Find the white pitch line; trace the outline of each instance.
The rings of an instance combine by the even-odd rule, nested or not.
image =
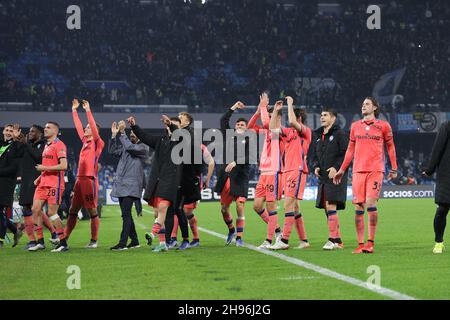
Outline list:
[[[341,274],[326,268],[295,258],[291,257],[272,251],[264,249],[259,249],[258,247],[244,243],[244,247],[251,250],[268,255],[293,264],[318,273],[362,288],[376,293],[396,300],[417,300],[414,297],[386,288],[380,286],[370,285],[367,282]],[[199,230],[210,235],[226,240],[226,236],[216,232],[200,227],[198,227]],[[154,213],[151,210],[144,209],[142,210],[148,213]],[[148,229],[144,225],[138,224],[142,229]]]
[[[369,285],[365,282],[336,272],[302,260],[271,251],[264,249],[259,249],[258,247],[248,244],[244,244],[244,247],[251,250],[268,255],[293,264],[318,273],[328,277],[330,277],[362,288],[379,294],[396,300],[416,300],[416,298],[401,293],[390,289],[379,286]],[[200,231],[219,238],[226,239],[226,236],[210,230],[201,227],[197,227]]]

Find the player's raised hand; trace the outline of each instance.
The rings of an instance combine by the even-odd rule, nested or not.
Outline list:
[[[283,101],[279,100],[275,103],[274,107],[274,111],[278,111],[277,112],[281,110],[283,107]]]
[[[120,131],[122,133],[126,132],[125,131],[126,125],[125,121],[121,120],[120,122],[119,120],[118,127],[118,131]]]
[[[136,121],[134,117],[132,116],[128,118],[127,121],[128,122],[130,126],[134,126],[136,125]]]
[[[78,108],[80,104],[78,100],[79,99],[74,98],[72,101],[72,109],[73,111],[78,109]]]
[[[269,104],[269,98],[267,93],[265,92],[263,92],[260,96],[260,105],[263,106],[268,106]]]
[[[162,115],[161,117],[161,121],[167,126],[170,126],[171,122],[170,118],[166,115]]]
[[[240,109],[244,109],[245,107],[245,105],[241,102],[239,101],[235,103],[231,108],[233,110]]]
[[[339,170],[335,175],[333,179],[333,183],[336,185],[340,184],[342,180],[342,178],[345,172],[341,170]]]
[[[113,122],[111,128],[111,132],[114,134],[118,132],[118,127],[116,122]]]
[[[83,100],[82,102],[82,106],[83,108],[86,112],[90,111],[90,106],[88,101],[87,100]]]
[[[292,106],[294,101],[292,97],[290,96],[286,96],[286,98],[285,98],[287,102],[288,106]]]
[[[115,138],[117,134],[119,131],[118,127],[116,122],[113,122],[111,127],[112,137],[113,138]]]
[[[397,171],[395,170],[390,170],[388,174],[387,179],[388,181],[394,179],[396,179],[398,175]]]

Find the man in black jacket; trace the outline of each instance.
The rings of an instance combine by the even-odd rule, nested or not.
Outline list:
[[[172,233],[177,233],[178,227],[176,229],[175,226],[179,226],[181,231],[183,241],[177,250],[185,250],[190,247],[189,240],[189,231],[187,217],[194,210],[189,207],[196,205],[197,201],[190,204],[187,202],[189,198],[195,198],[196,191],[195,189],[195,185],[188,186],[196,180],[193,178],[189,178],[192,174],[192,166],[190,169],[188,164],[183,164],[182,167],[181,189],[177,197],[177,201],[168,209],[165,221],[166,233],[166,241],[168,241],[168,249],[175,248],[178,244],[176,236],[172,237]],[[170,122],[178,128],[182,127],[180,126],[183,121],[184,128],[188,128],[188,132],[191,139],[191,145],[185,147],[189,147],[192,153],[193,143],[192,145],[193,131],[190,127],[190,125],[193,120],[189,113],[180,113],[179,117],[171,117]],[[176,217],[178,224],[175,224],[175,217]],[[200,199],[200,194],[197,195]],[[187,204],[183,204],[184,201]]]
[[[161,135],[152,135],[147,133],[137,125],[134,117],[128,118],[128,122],[138,139],[154,150],[152,166],[151,171],[144,195],[143,199],[145,200],[154,208],[157,219],[152,228],[152,233],[146,233],[147,241],[151,244],[152,238],[157,235],[159,240],[160,244],[153,249],[154,252],[160,252],[169,250],[166,244],[165,220],[168,208],[176,203],[180,188],[180,184],[182,172],[182,167],[173,163],[171,156],[173,147],[178,143],[171,139],[171,133],[177,129],[171,122],[167,116],[162,116],[162,120],[166,127],[166,133]]]
[[[329,250],[342,249],[343,245],[340,234],[339,222],[337,210],[345,210],[347,183],[347,172],[339,185],[334,185],[332,180],[343,161],[348,144],[348,138],[344,131],[335,123],[337,118],[337,112],[332,109],[326,109],[321,112],[321,127],[315,131],[315,135],[313,141],[313,166],[315,175],[319,178],[319,183],[316,204],[317,208],[325,209],[329,230],[329,237],[328,241],[323,247],[324,250]]]
[[[450,120],[441,125],[434,143],[429,163],[423,174],[430,177],[436,172],[436,178],[435,201],[437,207],[434,222],[435,240],[436,244],[432,252],[437,254],[442,253],[444,249],[443,238],[446,225],[446,220],[450,207]]]
[[[227,130],[231,130],[230,123],[230,119],[235,110],[245,108],[244,104],[239,101],[234,104],[222,117],[220,121],[221,125],[221,130],[226,140],[224,149],[226,153],[224,157],[226,159],[231,154],[233,154],[233,161],[224,161],[222,165],[217,165],[217,184],[214,192],[220,193],[221,201],[221,211],[224,221],[228,227],[229,231],[226,241],[226,245],[229,245],[236,236],[236,246],[243,246],[242,237],[245,224],[245,202],[248,195],[249,171],[249,163],[256,163],[256,150],[251,150],[250,145],[256,146],[256,141],[251,141],[256,138],[254,131],[247,132],[247,120],[243,118],[237,119],[235,126],[233,135],[227,135]],[[237,219],[236,222],[236,229],[234,228],[233,221],[230,211],[230,206],[233,200],[236,202]],[[242,145],[246,151],[238,151],[242,150]]]
[[[186,218],[182,217],[183,221],[178,221],[184,224],[187,219],[191,220],[195,218],[193,213],[198,201],[201,199],[201,192],[200,177],[202,173],[202,167],[201,132],[197,137],[194,133],[194,128],[191,126],[194,120],[190,114],[186,112],[181,112],[178,117],[180,121],[180,129],[186,130],[190,137],[190,144],[185,146],[190,148],[191,155],[188,163],[183,162],[182,167],[182,171],[180,201],[180,208],[176,207],[173,209],[182,211],[182,214],[185,214]],[[178,250],[183,250],[189,248],[189,239],[184,238]],[[195,157],[197,153],[198,163],[195,162]],[[201,140],[195,141],[196,138]]]
[[[3,130],[3,139],[0,143],[0,249],[3,247],[7,229],[9,229],[14,235],[14,239],[13,248],[17,245],[22,233],[9,219],[7,215],[7,210],[12,207],[14,193],[20,161],[22,151],[17,142],[13,141],[13,130],[14,126],[8,123]]]

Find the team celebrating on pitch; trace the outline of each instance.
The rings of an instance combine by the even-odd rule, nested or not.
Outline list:
[[[208,186],[215,168],[217,176],[215,190],[220,196],[221,213],[228,232],[225,245],[244,246],[245,204],[248,194],[250,164],[258,162],[260,171],[253,208],[267,226],[267,232],[260,246],[261,250],[284,250],[289,248],[289,241],[294,225],[299,238],[298,250],[310,247],[306,232],[301,203],[310,167],[319,179],[316,207],[324,210],[327,218],[329,235],[323,250],[340,250],[345,247],[340,234],[338,211],[346,208],[348,167],[353,161],[352,184],[357,244],[354,254],[373,253],[378,219],[377,205],[385,173],[385,147],[390,161],[389,179],[397,178],[397,162],[392,130],[389,122],[379,119],[380,107],[375,98],[367,97],[361,104],[362,119],[351,124],[349,136],[338,126],[336,110],[325,108],[320,115],[321,127],[313,132],[307,125],[306,111],[294,107],[293,98],[286,96],[288,124],[282,125],[283,100],[278,100],[270,107],[268,93],[262,93],[256,112],[249,121],[240,117],[231,130],[230,119],[237,110],[245,108],[243,102],[237,102],[220,118],[220,129],[223,133],[234,129],[233,136],[223,134],[225,154],[235,156],[231,161],[218,161],[203,143],[194,143],[193,116],[186,112],[180,113],[178,117],[161,116],[165,131],[158,135],[150,134],[140,128],[135,117],[112,123],[107,153],[119,159],[111,195],[119,199],[123,224],[119,242],[110,249],[117,251],[136,248],[140,246],[131,211],[133,204],[140,201],[145,186],[144,200],[153,208],[155,222],[145,237],[149,245],[159,239],[152,252],[162,252],[177,246],[176,235],[180,226],[183,240],[178,249],[182,250],[200,245],[197,217],[193,214],[201,197],[201,190]],[[105,145],[87,101],[83,100],[81,104],[87,115],[88,123],[84,128],[78,116],[79,101],[75,98],[72,103],[72,114],[76,130],[83,146],[80,152],[77,175],[65,228],[57,213],[65,187],[64,172],[68,169],[66,145],[59,139],[59,124],[49,121],[44,128],[34,125],[26,137],[18,125],[6,125],[3,132],[4,138],[0,150],[0,182],[2,189],[0,196],[0,249],[8,228],[14,235],[14,247],[23,233],[7,218],[12,205],[19,163],[22,163],[20,204],[23,208],[25,231],[29,241],[26,247],[28,251],[45,250],[43,226],[47,227],[52,235],[53,252],[69,251],[68,240],[77,223],[79,209],[84,208],[90,213],[91,235],[87,248],[97,249],[100,220],[97,212],[99,183],[98,174],[98,162]],[[441,253],[443,249],[443,234],[450,201],[446,192],[446,182],[440,181],[438,170],[437,200],[438,208],[435,220],[436,244],[432,252]],[[431,176],[445,156],[450,152],[445,146],[449,139],[447,123],[440,132],[432,153],[433,161],[423,174]],[[188,160],[180,164],[173,161],[173,151],[181,142],[173,137],[178,129],[184,129],[190,137]],[[251,148],[251,136],[246,133],[253,130],[264,144],[258,161],[251,162],[255,155]],[[147,181],[143,181],[145,161],[151,148],[154,152],[150,174]],[[279,202],[284,194],[284,224],[280,227],[278,216]],[[235,201],[237,215],[235,223],[229,207]],[[365,215],[366,210],[368,215],[368,238],[365,242]],[[196,152],[202,154],[201,164],[195,157]],[[204,182],[202,177],[205,166],[208,172]],[[126,133],[127,122],[131,129],[130,137]],[[189,243],[189,226],[194,239]]]

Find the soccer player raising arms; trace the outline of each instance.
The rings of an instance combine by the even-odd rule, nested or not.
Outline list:
[[[388,175],[388,179],[392,179],[397,177],[397,167],[396,154],[391,126],[385,121],[377,119],[380,112],[380,107],[377,101],[371,97],[367,97],[363,102],[361,108],[363,119],[355,122],[351,126],[349,143],[342,166],[336,174],[333,180],[334,184],[339,184],[352,159],[353,161],[353,176],[352,180],[353,202],[355,205],[355,222],[359,246],[352,252],[356,254],[363,253],[374,253],[374,242],[378,216],[377,203],[383,181],[385,162],[384,146],[386,145],[390,160],[391,168]],[[366,208],[369,218],[368,242],[364,244],[365,235],[364,214]]]
[[[260,97],[260,102],[257,110],[248,123],[248,129],[264,134],[264,143],[259,165],[260,175],[256,188],[256,193],[253,206],[254,210],[263,220],[267,225],[267,233],[266,240],[258,247],[268,249],[272,244],[272,239],[275,232],[276,238],[281,234],[281,230],[277,223],[277,219],[269,219],[277,214],[277,201],[281,199],[282,189],[282,184],[280,180],[281,176],[281,161],[279,139],[279,135],[269,130],[270,117],[273,116],[273,108],[269,111],[268,107],[269,103],[269,98],[267,93],[263,92]],[[281,126],[281,109],[275,116],[278,123],[278,127]],[[255,123],[259,117],[263,125],[262,128]],[[266,204],[266,208],[264,208],[264,201]],[[270,220],[274,225],[269,224]]]
[[[277,239],[275,243],[268,248],[275,250],[283,250],[289,248],[288,242],[294,223],[301,239],[298,249],[308,248],[310,246],[306,239],[306,233],[304,228],[303,219],[299,211],[298,200],[302,200],[304,191],[306,184],[306,174],[304,173],[306,168],[306,156],[305,152],[309,147],[312,133],[310,129],[304,125],[305,118],[305,114],[302,109],[298,108],[294,110],[292,97],[286,97],[288,108],[288,116],[290,127],[279,129],[276,123],[276,119],[273,116],[270,123],[270,129],[275,131],[279,130],[283,146],[283,161],[282,166],[283,184],[285,199],[285,217],[282,237]],[[278,101],[275,105],[274,110],[275,114],[284,107],[282,101]],[[272,229],[275,224],[272,223]]]
[[[72,102],[72,114],[74,123],[78,134],[83,144],[79,157],[79,162],[77,176],[73,192],[73,197],[69,211],[69,215],[65,231],[65,235],[67,239],[76,225],[78,212],[83,207],[89,212],[91,219],[91,238],[90,242],[86,248],[97,248],[98,233],[99,227],[99,218],[97,214],[98,192],[98,161],[105,144],[99,134],[98,127],[91,112],[89,103],[85,100],[82,101],[82,106],[86,113],[88,121],[88,125],[84,129],[77,112],[79,105],[79,101],[75,98]],[[61,252],[68,248],[60,248]]]
[[[214,191],[220,194],[221,210],[223,219],[229,230],[225,245],[229,245],[236,236],[236,246],[240,247],[244,245],[242,240],[245,224],[245,202],[248,196],[249,168],[250,159],[253,155],[249,152],[250,140],[246,134],[247,128],[247,120],[244,118],[238,118],[234,127],[234,135],[230,136],[226,135],[227,130],[231,129],[230,124],[230,119],[232,115],[236,110],[246,108],[242,102],[238,101],[224,113],[220,120],[221,126],[221,130],[226,138],[225,143],[227,155],[234,154],[234,160],[226,164],[227,160],[223,165],[218,166],[217,173],[217,183]],[[230,205],[235,200],[237,216],[235,229],[233,223],[232,216],[230,212]],[[244,154],[237,154],[238,145],[244,145],[245,150]]]
[[[58,252],[65,249],[58,249],[61,247],[66,249],[67,245],[64,235],[63,225],[57,213],[62,197],[64,190],[64,171],[67,170],[66,146],[62,141],[57,138],[59,131],[59,125],[54,122],[48,122],[44,129],[44,137],[47,141],[42,156],[42,164],[36,165],[36,169],[41,173],[39,177],[34,182],[36,186],[32,208],[33,220],[38,240],[36,245],[27,249],[30,251],[36,251],[45,249],[43,237],[42,221],[43,207],[47,201],[48,207],[48,215],[50,220],[54,224],[59,240],[59,245],[51,252]]]

